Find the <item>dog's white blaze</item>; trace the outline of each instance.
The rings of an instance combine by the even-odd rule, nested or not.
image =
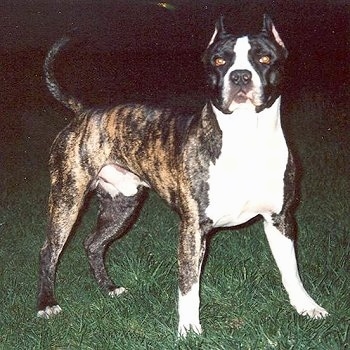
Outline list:
[[[245,69],[251,71],[251,73],[257,77],[257,80],[254,80],[258,83],[260,83],[260,80],[258,75],[253,67],[250,63],[248,57],[249,50],[251,49],[251,44],[250,46],[249,40],[247,36],[243,36],[245,37],[238,38],[234,47],[235,56],[235,60],[234,63],[231,68],[233,70],[241,69]]]
[[[138,190],[138,185],[147,186],[147,184],[141,180],[138,176],[128,171],[117,165],[105,165],[100,171],[98,175],[99,178],[97,183],[107,192],[113,197],[121,193],[125,196],[132,196],[136,194]]]
[[[282,277],[282,282],[289,296],[291,305],[294,306],[298,313],[302,315],[306,315],[312,318],[321,318],[328,315],[327,311],[317,304],[309,295],[304,288],[304,287],[299,276],[293,241],[286,237],[276,228],[268,217],[265,218],[264,227],[267,238],[273,255]]]
[[[179,290],[178,308],[179,318],[179,322],[178,335],[184,338],[189,331],[193,331],[199,335],[202,331],[199,319],[199,306],[200,302],[199,291],[199,282],[196,283],[194,283],[190,291],[186,295],[182,295],[181,291]]]
[[[222,131],[222,146],[221,153],[216,162],[210,164],[208,181],[209,187],[209,205],[206,210],[207,216],[213,220],[214,226],[218,227],[239,225],[249,220],[259,214],[266,214],[277,213],[281,210],[283,202],[284,174],[288,157],[288,152],[280,123],[280,99],[277,99],[273,106],[257,114],[254,108],[244,105],[230,114],[223,114],[213,106],[219,125]]]
[[[224,101],[228,101],[231,97],[231,89],[232,83],[230,79],[231,73],[236,70],[247,70],[251,72],[252,76],[253,89],[248,95],[248,97],[257,99],[260,98],[261,90],[261,82],[259,76],[253,67],[250,63],[248,57],[249,50],[252,49],[247,36],[244,37],[238,38],[234,47],[234,51],[236,55],[234,63],[226,73],[224,77],[223,91],[223,95]],[[238,106],[236,103],[232,103],[229,110],[232,110]],[[252,104],[248,99],[247,104]]]

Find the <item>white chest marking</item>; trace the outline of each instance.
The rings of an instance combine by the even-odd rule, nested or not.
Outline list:
[[[284,174],[286,167],[288,155],[288,151],[280,124],[280,116],[279,112],[280,98],[272,106],[257,114],[253,108],[248,106],[236,109],[231,115],[223,114],[214,107],[218,122],[223,134],[221,154],[215,163],[210,163],[209,174],[209,205],[206,210],[207,216],[212,219],[215,227],[233,226],[241,224],[260,214],[270,214],[281,210],[283,202]]]

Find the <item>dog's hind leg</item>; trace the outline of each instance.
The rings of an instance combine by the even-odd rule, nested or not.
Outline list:
[[[38,317],[48,318],[58,313],[62,310],[57,303],[54,294],[54,286],[55,282],[57,265],[59,257],[77,219],[80,209],[83,204],[85,195],[87,190],[88,181],[87,177],[85,182],[80,182],[78,186],[73,186],[69,184],[62,179],[62,182],[54,181],[53,182],[49,199],[49,217],[47,238],[40,254],[39,288],[38,303]]]
[[[328,315],[327,311],[316,303],[309,295],[305,289],[300,278],[298,270],[293,236],[294,226],[293,218],[288,217],[288,214],[270,218],[265,218],[264,227],[267,238],[273,255],[281,274],[283,284],[289,296],[291,305],[296,309],[299,314],[308,316],[315,319],[324,317]]]
[[[139,187],[138,192],[132,196],[125,196],[120,193],[113,197],[106,192],[102,188],[98,188],[97,193],[100,202],[100,206],[97,224],[95,229],[87,238],[84,244],[85,248],[93,274],[101,288],[105,290],[112,296],[118,295],[125,291],[125,288],[116,286],[110,278],[106,270],[104,260],[104,256],[109,244],[126,233],[135,220],[140,206],[145,196],[145,188]]]

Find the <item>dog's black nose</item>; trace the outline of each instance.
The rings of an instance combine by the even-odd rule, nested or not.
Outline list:
[[[252,77],[252,75],[250,71],[246,70],[235,70],[231,73],[230,77],[232,81],[235,85],[246,85],[251,81]]]

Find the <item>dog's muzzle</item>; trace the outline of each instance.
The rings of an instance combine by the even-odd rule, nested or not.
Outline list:
[[[231,86],[231,91],[233,99],[234,102],[240,104],[238,103],[243,103],[247,102],[250,98],[249,97],[249,93],[252,89],[252,73],[248,70],[234,70],[230,75],[230,83],[234,85]]]
[[[222,94],[222,99],[218,101],[218,106],[221,111],[227,114],[231,113],[237,108],[241,105],[247,105],[257,107],[263,104],[263,100],[262,91],[261,86],[254,81],[253,73],[249,70],[245,69],[237,69],[227,73],[228,74],[224,79]]]

